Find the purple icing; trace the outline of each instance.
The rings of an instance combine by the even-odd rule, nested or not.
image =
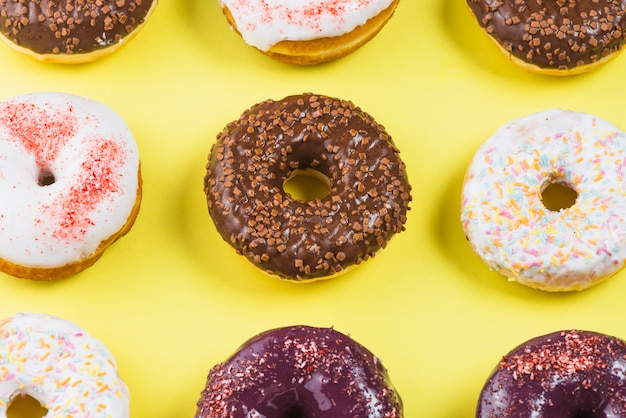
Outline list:
[[[486,383],[480,396],[476,418],[515,417],[568,418],[615,418],[626,417],[626,343],[619,339],[594,332],[570,330],[556,332],[532,339],[514,349],[503,358]]]
[[[403,417],[401,400],[391,383],[386,370],[377,357],[364,347],[347,336],[330,328],[317,328],[305,326],[293,326],[266,331],[249,340],[225,362],[216,365],[209,373],[206,386],[199,401],[195,418],[350,418]]]

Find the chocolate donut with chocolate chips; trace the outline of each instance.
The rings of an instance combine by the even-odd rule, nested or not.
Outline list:
[[[617,338],[590,331],[566,330],[534,338],[522,344],[503,357],[481,392],[476,415],[477,418],[523,418],[531,417],[554,418],[579,417],[626,417],[626,342]]]
[[[144,25],[158,0],[65,0],[61,1],[45,0],[0,0],[0,37],[15,49],[42,61],[61,63],[81,63],[95,60],[111,53],[120,46],[129,42]]]
[[[391,138],[372,117],[348,101],[308,93],[287,97],[280,101],[268,100],[253,106],[220,133],[210,152],[204,184],[210,215],[222,237],[257,267],[270,275],[298,282],[332,277],[368,259],[385,246],[394,234],[403,231],[411,197],[405,167]],[[296,199],[284,191],[283,184],[297,173],[314,173],[328,182],[330,191],[325,197],[304,201]]]
[[[390,418],[403,418],[403,410],[401,398],[390,381],[387,371],[379,359],[366,348],[349,337],[331,328],[318,328],[306,326],[292,326],[266,331],[250,339],[226,361],[213,367],[208,376],[206,386],[197,405],[196,418],[245,418],[256,417],[277,418],[300,417],[332,418],[345,417]]]
[[[620,52],[625,41],[626,25],[626,0],[466,0],[471,12],[488,35],[513,62],[532,72],[554,75],[569,75],[585,72],[613,58]]]

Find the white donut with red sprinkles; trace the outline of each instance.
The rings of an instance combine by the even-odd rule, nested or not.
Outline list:
[[[271,0],[267,1],[251,0],[221,0],[221,4],[227,6],[237,23],[237,27],[245,41],[249,44],[261,50],[267,50],[273,45],[283,40],[306,40],[316,38],[320,36],[338,36],[349,32],[369,19],[377,15],[391,4],[393,0],[302,0],[287,2],[283,0]]]
[[[13,97],[0,102],[0,193],[3,197],[0,207],[0,270],[15,276],[32,279],[55,279],[72,275],[90,266],[100,257],[107,246],[130,229],[138,212],[141,195],[141,185],[138,149],[131,132],[119,115],[106,105],[87,99],[60,93],[38,93]]]
[[[298,64],[314,64],[335,59],[348,54],[364,44],[377,34],[393,14],[399,0],[219,0],[224,13],[231,25],[241,36],[246,43],[278,60]]]

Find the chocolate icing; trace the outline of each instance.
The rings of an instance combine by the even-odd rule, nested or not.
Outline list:
[[[624,42],[626,21],[624,10],[626,6],[626,0],[467,0],[468,5],[479,23],[494,40],[513,56],[542,68],[562,70],[593,63],[621,49]]]
[[[206,387],[202,392],[195,418],[245,418],[249,417],[282,418],[296,417],[319,418],[357,417],[362,418],[403,418],[401,398],[391,384],[387,371],[379,360],[367,349],[349,337],[331,328],[317,328],[305,326],[293,326],[266,331],[250,339],[226,361],[213,367],[208,376]]]
[[[3,35],[16,44],[29,49],[38,54],[83,54],[106,48],[119,43],[136,28],[141,25],[155,0],[80,0],[64,1],[42,0],[0,0],[0,30]]]
[[[571,330],[557,332],[532,339],[514,349],[504,357],[488,380],[481,394],[476,414],[476,418],[497,417],[517,418],[534,416],[546,418],[591,417],[626,417],[626,343],[622,340],[595,332]]]
[[[270,274],[292,280],[304,280],[328,277],[371,257],[386,244],[393,234],[403,231],[410,198],[410,188],[403,163],[390,137],[374,119],[348,101],[309,94],[288,97],[280,101],[268,100],[252,107],[220,133],[210,153],[204,184],[210,215],[223,238],[255,265]],[[304,202],[295,199],[283,191],[283,184],[293,171],[313,168],[330,179],[330,192],[325,198]]]

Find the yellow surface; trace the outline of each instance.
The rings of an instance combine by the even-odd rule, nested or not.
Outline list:
[[[268,328],[293,324],[331,326],[350,335],[381,357],[405,403],[407,417],[472,417],[482,384],[502,354],[532,336],[565,328],[589,329],[626,337],[625,307],[626,271],[582,293],[550,294],[519,286],[488,270],[470,250],[459,223],[459,199],[463,174],[475,150],[496,128],[513,118],[555,106],[593,113],[626,129],[626,115],[622,98],[626,88],[626,54],[585,75],[561,79],[531,75],[513,66],[484,35],[470,16],[463,0],[402,0],[394,17],[376,38],[349,57],[318,67],[298,68],[275,62],[246,45],[226,24],[216,0],[162,0],[149,23],[136,39],[107,59],[91,64],[71,67],[38,63],[0,44],[0,60],[5,81],[0,85],[0,97],[42,90],[55,90],[91,97],[116,108],[135,133],[141,154],[144,177],[144,204],[132,232],[111,247],[94,267],[70,279],[53,283],[37,283],[0,275],[0,318],[25,310],[54,314],[78,323],[104,342],[114,354],[131,392],[131,415],[136,418],[191,418],[208,370],[233,352],[244,340]],[[304,285],[284,283],[259,273],[220,239],[209,217],[202,189],[205,160],[217,133],[254,102],[309,91],[353,100],[385,126],[401,150],[413,188],[414,199],[405,232],[395,237],[386,249],[369,262],[334,280]]]

